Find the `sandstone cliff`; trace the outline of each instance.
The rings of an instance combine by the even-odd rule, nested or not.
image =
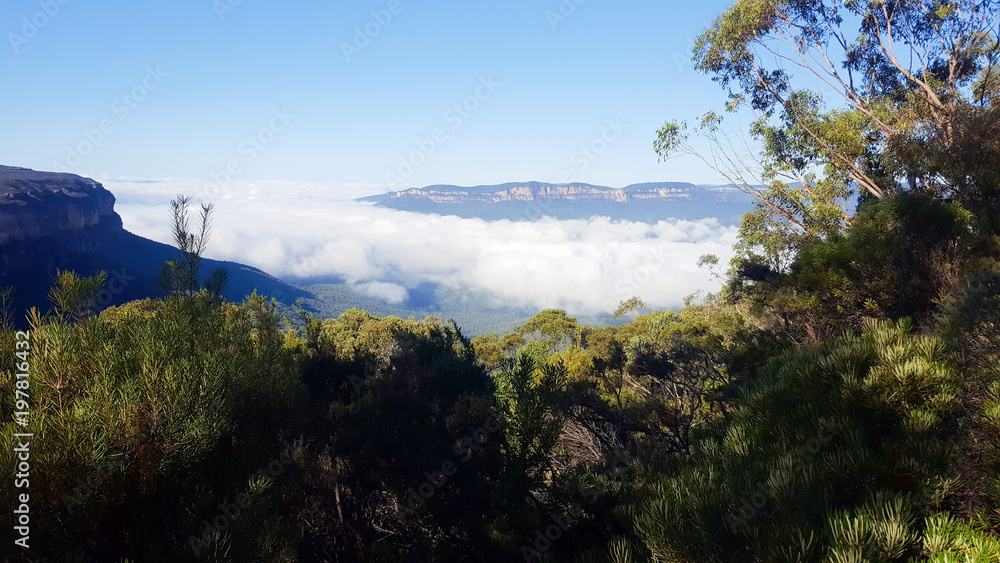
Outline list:
[[[546,216],[562,219],[578,219],[599,216],[652,223],[666,219],[696,220],[712,218],[726,224],[736,224],[743,213],[751,208],[750,200],[744,193],[731,186],[702,186],[679,182],[664,182],[633,184],[620,189],[581,183],[555,184],[540,182],[518,182],[505,184],[468,187],[436,185],[393,192],[361,198],[377,205],[399,210],[493,220],[531,221]]]
[[[467,188],[446,185],[407,189],[365,199],[383,202],[390,199],[423,199],[430,202],[462,204],[469,203],[495,203],[536,201],[542,199],[557,201],[600,201],[621,203],[656,199],[679,201],[701,199],[720,201],[733,201],[732,190],[724,188],[705,188],[691,184],[674,182],[635,184],[620,189],[581,183],[561,184],[551,184],[540,182],[525,182]]]
[[[19,167],[0,166],[0,245],[46,237],[66,238],[68,234],[98,227],[108,231],[122,231],[122,220],[114,210],[115,197],[98,182],[72,174],[41,172]]]

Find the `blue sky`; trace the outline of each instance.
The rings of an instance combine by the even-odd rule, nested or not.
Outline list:
[[[729,3],[574,0],[437,1],[401,0],[330,1],[188,0],[129,2],[85,2],[81,0],[7,0],[0,5],[5,41],[0,53],[5,79],[0,86],[0,163],[42,169],[66,169],[89,177],[282,179],[294,181],[463,185],[528,180],[571,180],[618,186],[640,181],[679,180],[709,183],[720,179],[695,160],[681,160],[659,165],[650,145],[664,119],[689,118],[721,107],[726,96],[708,77],[695,73],[688,62],[692,40]]]

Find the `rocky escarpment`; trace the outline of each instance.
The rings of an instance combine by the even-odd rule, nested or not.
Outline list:
[[[561,219],[583,219],[597,216],[653,223],[666,219],[695,220],[712,218],[726,224],[735,224],[751,204],[746,194],[731,186],[698,186],[690,183],[666,182],[635,184],[620,189],[582,183],[554,184],[539,182],[520,182],[495,185],[468,187],[438,185],[393,192],[361,198],[377,205],[403,211],[430,213],[488,220],[530,221],[545,216]]]
[[[363,199],[383,203],[396,199],[422,200],[438,204],[461,204],[527,202],[540,200],[563,201],[591,201],[617,203],[652,200],[663,200],[688,201],[697,200],[734,201],[733,190],[728,188],[706,188],[686,183],[673,182],[634,184],[620,189],[581,183],[561,184],[552,184],[540,182],[525,182],[504,184],[492,186],[462,187],[446,185],[438,185],[393,192]]]
[[[478,191],[474,189],[446,186],[434,186],[423,188],[414,188],[390,194],[394,198],[423,198],[436,203],[495,203],[525,201],[532,201],[543,198],[566,200],[599,200],[613,202],[623,202],[628,200],[628,194],[620,189],[603,188],[584,184],[554,185],[538,183],[528,183],[507,187],[498,187],[491,191]]]
[[[98,182],[72,174],[43,172],[18,167],[0,166],[0,245],[48,237],[68,239],[85,230],[97,229],[108,232],[122,231],[122,220],[114,210],[115,196]]]

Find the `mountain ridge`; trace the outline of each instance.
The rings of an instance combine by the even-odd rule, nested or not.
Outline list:
[[[364,197],[356,200],[398,210],[492,220],[533,220],[545,215],[560,219],[580,219],[598,216],[652,223],[667,219],[698,220],[715,218],[724,224],[736,224],[743,213],[750,210],[752,203],[751,197],[733,186],[705,186],[682,182],[644,182],[617,188],[577,182],[561,184],[530,181],[465,187],[441,184],[395,191]]]

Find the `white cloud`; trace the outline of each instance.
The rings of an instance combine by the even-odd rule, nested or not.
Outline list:
[[[393,304],[400,304],[407,298],[408,292],[406,288],[397,284],[378,281],[373,281],[355,285],[352,289],[362,294],[378,298]]]
[[[402,212],[353,201],[358,197],[387,191],[385,186],[354,184],[300,184],[278,181],[237,183],[216,197],[215,229],[207,256],[245,263],[294,282],[295,278],[341,277],[364,293],[398,304],[406,298],[406,288],[428,280],[456,290],[488,291],[506,304],[562,308],[579,315],[613,311],[618,302],[634,295],[657,307],[677,306],[686,296],[700,289],[716,290],[719,284],[695,265],[700,254],[713,253],[728,261],[737,230],[712,220],[690,221],[666,220],[651,224],[595,218],[572,220],[545,218],[532,222],[490,221]],[[167,179],[152,183],[104,181],[115,194],[127,230],[169,244],[167,203],[179,191],[197,197],[206,182]]]

